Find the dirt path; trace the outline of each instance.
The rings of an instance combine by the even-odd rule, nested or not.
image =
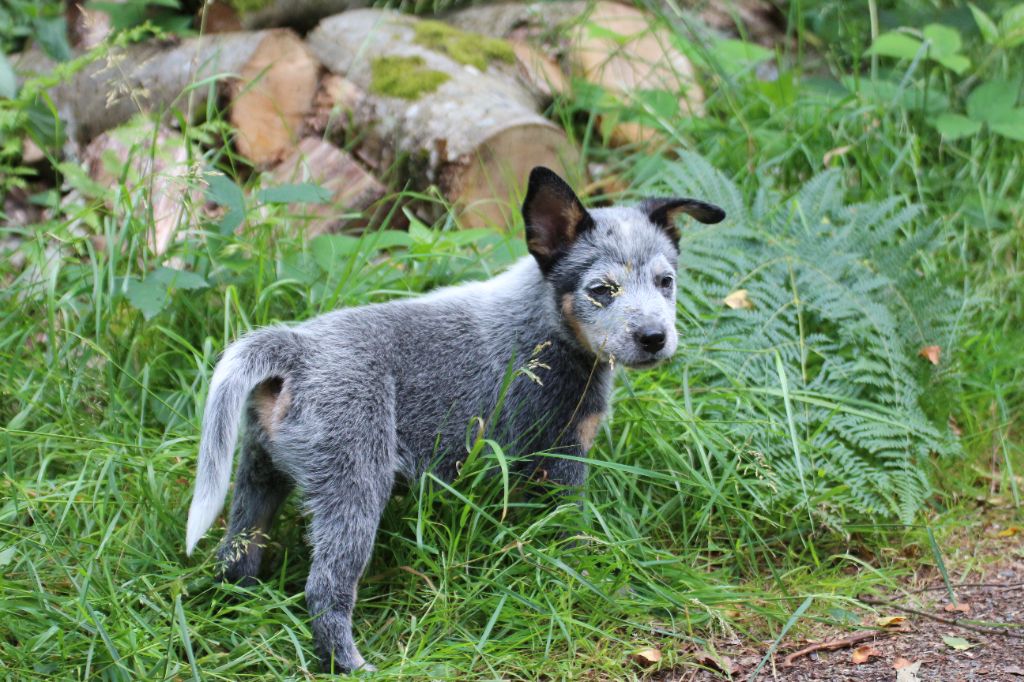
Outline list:
[[[931,566],[919,572],[898,590],[884,595],[863,595],[860,600],[877,613],[866,610],[859,628],[822,628],[811,637],[784,641],[773,657],[754,678],[752,674],[763,658],[768,647],[738,644],[717,647],[729,660],[703,662],[707,669],[684,668],[654,676],[660,682],[708,682],[726,679],[789,682],[812,680],[875,682],[958,682],[963,681],[1024,682],[1024,531],[1019,510],[986,514],[952,538],[955,543],[946,562],[957,603],[952,602],[943,579]],[[836,645],[831,651],[824,644]],[[788,656],[792,665],[785,665]]]

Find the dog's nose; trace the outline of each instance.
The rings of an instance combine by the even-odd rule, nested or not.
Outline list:
[[[651,353],[655,353],[659,351],[664,347],[666,335],[662,329],[658,328],[642,328],[634,333],[635,340],[644,350]]]

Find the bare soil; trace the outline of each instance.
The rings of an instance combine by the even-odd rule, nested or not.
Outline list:
[[[769,642],[759,646],[747,643],[716,643],[715,649],[729,660],[701,657],[688,667],[655,674],[657,682],[709,682],[723,679],[792,682],[811,680],[878,682],[982,681],[989,682],[1024,682],[1024,535],[1020,510],[979,511],[977,523],[968,524],[944,544],[945,562],[957,602],[954,606],[941,574],[932,565],[915,572],[899,589],[887,594],[861,595],[860,600],[865,604],[864,619],[859,626],[820,628],[812,636],[784,641],[756,676],[751,676],[769,649]],[[842,643],[841,649],[819,650],[792,657],[792,665],[784,665],[788,656],[814,645]],[[902,616],[906,619],[869,635],[864,631],[878,628],[878,617]],[[853,662],[858,647],[870,647],[875,651],[866,662]],[[971,648],[957,650],[963,642],[943,638],[965,639]],[[920,663],[916,668],[900,669]]]

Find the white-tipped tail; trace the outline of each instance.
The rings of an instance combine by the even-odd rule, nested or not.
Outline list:
[[[194,493],[188,516],[186,535],[186,554],[191,555],[199,541],[215,521],[224,504],[230,482],[233,456],[243,405],[249,394],[256,385],[274,376],[285,377],[290,360],[294,357],[295,333],[286,329],[275,328],[261,330],[238,341],[227,349],[214,372],[204,413]]]

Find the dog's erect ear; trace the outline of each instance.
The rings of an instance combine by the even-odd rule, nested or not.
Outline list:
[[[531,171],[522,210],[526,231],[528,249],[544,273],[548,273],[557,260],[580,235],[593,227],[593,221],[576,195],[566,182],[550,169],[538,166]]]
[[[680,234],[674,221],[680,213],[685,213],[706,224],[713,224],[721,222],[726,216],[725,212],[719,207],[699,200],[684,198],[651,198],[643,201],[640,205],[640,210],[646,213],[650,221],[664,230],[674,242],[678,242]]]

